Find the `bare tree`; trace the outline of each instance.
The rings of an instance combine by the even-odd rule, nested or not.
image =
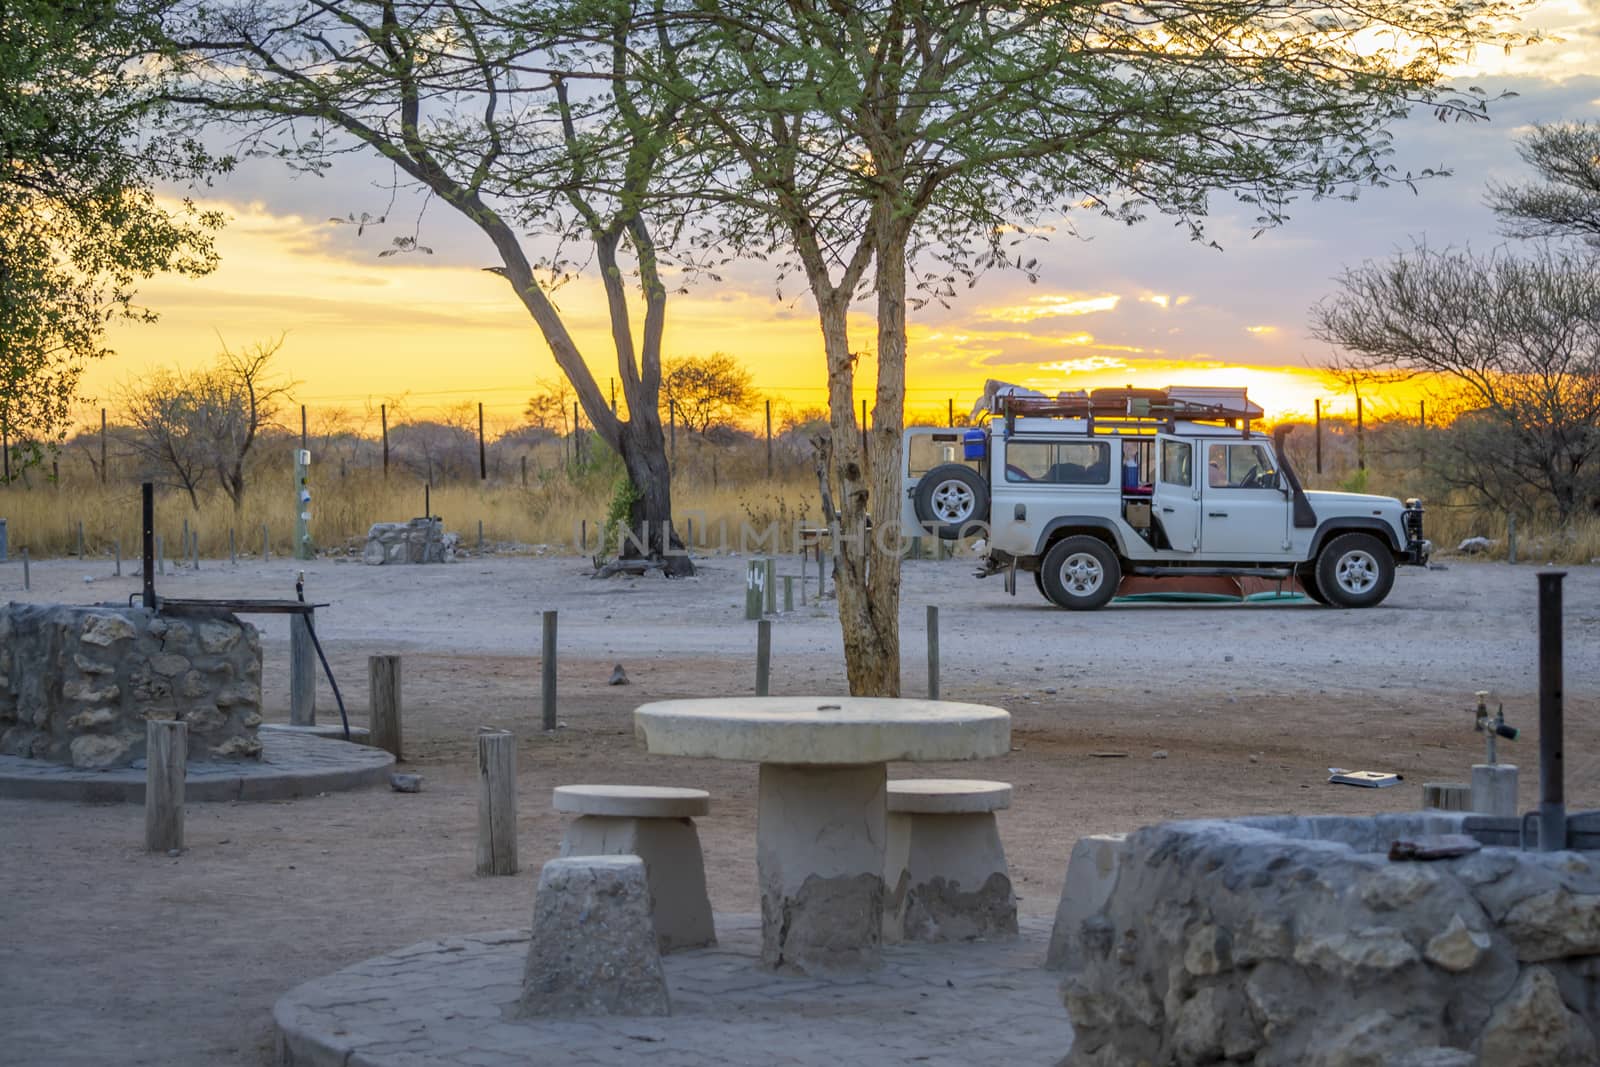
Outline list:
[[[285,342],[281,335],[273,341],[257,343],[236,354],[224,345],[218,367],[194,381],[203,401],[203,418],[210,444],[210,461],[220,486],[228,496],[236,513],[242,509],[245,490],[245,464],[261,430],[270,424],[276,413],[278,400],[289,394],[292,384],[272,382],[268,376],[269,363]]]
[[[565,377],[539,379],[539,391],[529,398],[523,414],[529,425],[548,431],[564,438],[569,431],[570,417],[575,396]]]
[[[666,361],[663,373],[663,398],[674,405],[678,421],[690,431],[704,433],[716,425],[732,422],[754,410],[760,400],[749,371],[731,355],[719,352],[705,357],[682,357]]]
[[[1488,203],[1503,221],[1505,232],[1514,237],[1579,237],[1592,244],[1600,245],[1600,123],[1585,121],[1534,126],[1533,131],[1518,141],[1519,155],[1539,174],[1540,182],[1524,185],[1491,183],[1488,189]]]
[[[179,488],[186,492],[194,509],[199,510],[198,493],[212,469],[198,405],[188,377],[172,370],[157,369],[137,384],[124,386],[121,391],[121,404],[135,432],[130,441],[135,456],[139,458],[149,477],[161,483]]]
[[[1489,256],[1418,246],[1388,263],[1370,263],[1343,273],[1340,293],[1313,309],[1313,328],[1320,338],[1345,349],[1350,367],[1439,375],[1460,389],[1462,415],[1456,455],[1442,453],[1454,463],[1454,483],[1476,488],[1489,503],[1522,498],[1531,486],[1561,522],[1571,517],[1600,481],[1600,319],[1600,253],[1543,247],[1524,257],[1501,251]]]

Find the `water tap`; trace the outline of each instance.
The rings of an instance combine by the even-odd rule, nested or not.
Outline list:
[[[1486,763],[1492,766],[1497,763],[1497,739],[1517,740],[1520,734],[1519,729],[1505,725],[1503,710],[1503,704],[1498,705],[1496,713],[1491,720],[1487,708],[1488,691],[1476,691],[1477,702],[1475,713],[1475,730],[1485,734],[1486,742]]]

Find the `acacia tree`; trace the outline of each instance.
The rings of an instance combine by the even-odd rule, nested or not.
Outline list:
[[[1491,183],[1487,192],[1490,205],[1503,222],[1506,232],[1514,237],[1551,238],[1578,237],[1593,245],[1600,245],[1600,123],[1588,121],[1539,125],[1517,142],[1520,156],[1538,173],[1539,181],[1529,184]]]
[[[1341,292],[1313,309],[1313,328],[1321,338],[1344,349],[1349,366],[1438,375],[1457,386],[1462,395],[1449,450],[1435,452],[1434,472],[1450,486],[1472,489],[1488,503],[1518,511],[1541,501],[1564,523],[1600,489],[1600,253],[1543,246],[1522,257],[1503,250],[1489,256],[1417,246],[1411,253],[1346,271],[1339,280]]]
[[[160,63],[135,62],[154,45],[154,20],[166,5],[160,0],[10,0],[0,12],[0,215],[0,418],[7,442],[6,472],[41,460],[44,444],[62,440],[79,378],[87,362],[107,354],[105,326],[116,317],[147,322],[155,315],[134,303],[136,282],[161,271],[203,274],[215,265],[210,232],[221,223],[219,214],[158,203],[153,187],[159,179],[194,179],[226,165],[207,156],[196,143],[160,131],[164,117],[159,101]]]
[[[684,357],[667,361],[664,372],[663,390],[676,412],[676,418],[691,432],[705,433],[715,425],[740,418],[754,409],[759,399],[749,372],[731,355],[718,352],[705,357]]]
[[[609,46],[604,19],[597,35],[565,35],[552,7],[449,0],[226,0],[185,3],[167,23],[170,36],[190,59],[188,87],[172,99],[244,125],[253,147],[318,172],[342,152],[365,151],[391,163],[406,180],[459,213],[488,237],[501,262],[490,270],[505,279],[536,325],[595,430],[621,458],[634,489],[630,528],[648,525],[648,552],[669,575],[694,572],[672,525],[670,475],[658,407],[669,256],[646,209],[681,106],[661,101],[629,79],[629,54]],[[614,415],[550,294],[584,268],[565,249],[586,246],[604,293],[628,417]],[[519,230],[532,229],[548,241],[530,251]],[[421,249],[414,235],[397,238],[395,252]],[[644,306],[637,334],[631,305],[634,299]]]
[[[796,259],[817,307],[828,369],[831,432],[822,461],[837,544],[834,558],[849,683],[854,694],[894,695],[899,691],[899,546],[897,542],[908,311],[928,299],[946,301],[979,270],[994,266],[1032,267],[1013,247],[1020,232],[1082,204],[1130,224],[1153,212],[1170,216],[1200,239],[1211,195],[1226,192],[1256,209],[1261,227],[1280,224],[1296,195],[1353,197],[1361,187],[1413,179],[1390,166],[1388,124],[1421,104],[1445,117],[1482,115],[1482,96],[1441,89],[1442,71],[1477,45],[1511,41],[1499,21],[1524,5],[1496,0],[1321,0],[1267,5],[1239,0],[1143,5],[1086,5],[1068,0],[992,3],[975,0],[657,0],[654,37],[674,34],[684,48],[640,47],[633,70],[683,103],[692,149],[673,185],[699,191],[722,212],[724,240],[743,249]],[[869,291],[875,303],[877,373],[870,433],[861,435],[854,407],[857,352],[846,318],[852,302]]]

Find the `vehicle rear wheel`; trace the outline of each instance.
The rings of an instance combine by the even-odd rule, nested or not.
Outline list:
[[[1372,535],[1361,533],[1346,533],[1333,538],[1324,546],[1317,559],[1315,570],[1315,584],[1330,606],[1342,608],[1361,608],[1374,606],[1385,599],[1393,584],[1395,573],[1394,557],[1388,547]]]
[[[1036,587],[1042,596],[1053,604],[1055,603],[1050,594],[1045,584],[1042,570],[1035,570],[1033,574]]]
[[[1114,597],[1122,575],[1117,555],[1102,541],[1090,535],[1068,536],[1057,543],[1045,555],[1041,568],[1043,590],[1048,598],[1058,606],[1071,610],[1092,610],[1102,607]]]
[[[919,480],[914,495],[915,516],[934,534],[944,540],[955,540],[972,531],[969,527],[987,520],[989,511],[989,495],[988,486],[981,475],[964,465],[951,463],[938,466],[929,471]]]

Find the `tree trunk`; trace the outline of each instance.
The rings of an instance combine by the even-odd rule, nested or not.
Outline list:
[[[665,574],[670,577],[692,576],[696,571],[672,520],[670,470],[660,439],[659,419],[654,425],[657,442],[641,441],[636,438],[648,437],[648,427],[636,417],[623,425],[620,452],[630,481],[639,492],[630,510],[629,523],[634,536],[621,538],[619,555],[623,558],[646,558],[662,566]]]

